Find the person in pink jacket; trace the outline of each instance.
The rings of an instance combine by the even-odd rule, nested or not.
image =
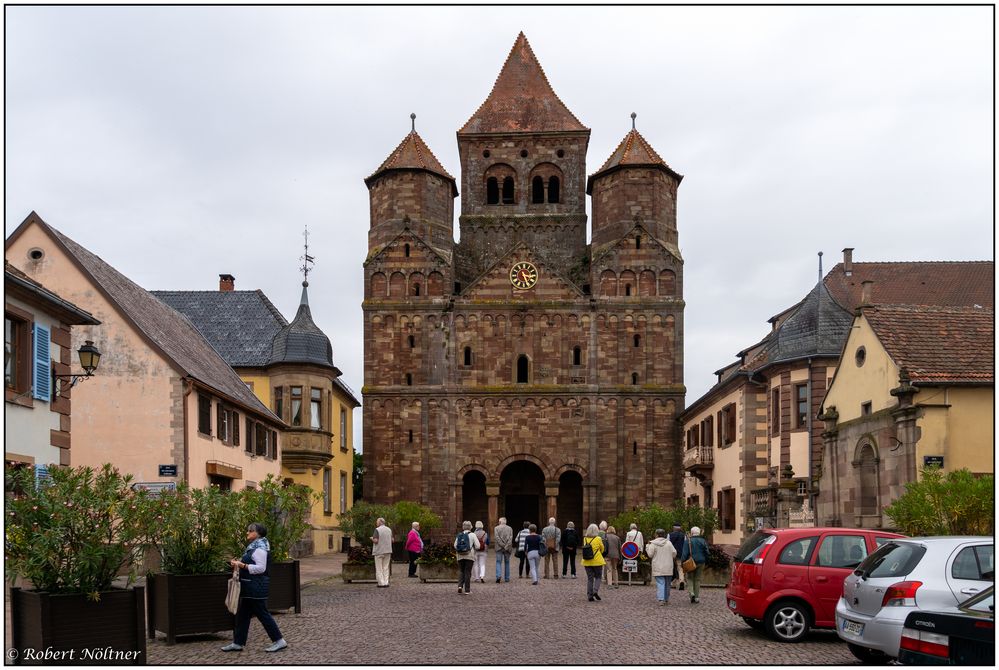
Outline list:
[[[422,552],[423,546],[423,542],[419,532],[420,523],[414,521],[404,546],[409,554],[409,577],[413,578],[417,577],[417,569],[416,562]]]

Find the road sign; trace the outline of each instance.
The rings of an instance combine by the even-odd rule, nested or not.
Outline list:
[[[175,491],[177,486],[176,482],[137,482],[132,485],[133,490],[147,490],[151,496],[157,496],[164,491]]]
[[[637,559],[623,559],[622,562],[622,571],[626,573],[638,573],[638,563]]]
[[[626,559],[637,559],[640,552],[638,545],[634,542],[628,541],[621,546],[621,554]]]

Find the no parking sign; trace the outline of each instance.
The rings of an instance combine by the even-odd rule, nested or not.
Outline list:
[[[640,553],[640,549],[636,543],[631,541],[626,541],[621,548],[621,553],[623,558],[631,560],[636,559]]]

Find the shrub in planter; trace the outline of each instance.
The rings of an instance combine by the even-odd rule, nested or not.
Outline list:
[[[355,542],[370,549],[372,545],[371,536],[374,530],[376,521],[380,517],[385,519],[387,524],[393,531],[393,535],[398,535],[400,531],[393,526],[393,507],[386,505],[377,505],[362,501],[357,503],[346,512],[337,515],[338,523],[343,533],[352,537]]]
[[[342,567],[342,578],[344,582],[349,583],[356,581],[376,581],[374,561],[370,548],[363,546],[355,546],[348,549],[348,559]]]
[[[234,618],[224,605],[228,578],[232,574],[227,562],[234,556],[241,555],[246,524],[242,520],[242,502],[238,494],[225,493],[215,487],[192,489],[182,482],[174,493],[163,493],[155,504],[161,521],[153,541],[162,555],[162,572],[147,575],[148,596],[147,601],[148,633],[151,639],[157,630],[166,634],[168,644],[173,644],[177,636],[233,630]]]
[[[636,523],[647,541],[653,539],[656,528],[661,528],[669,532],[673,523],[680,523],[685,531],[689,533],[691,527],[698,526],[701,530],[702,537],[709,537],[718,526],[717,510],[696,506],[689,506],[683,501],[677,501],[672,507],[666,508],[656,504],[622,513],[610,519],[609,523],[617,528],[622,539],[632,523]]]
[[[6,574],[8,579],[24,578],[30,581],[33,590],[11,588],[11,615],[13,646],[23,661],[27,650],[50,649],[55,652],[72,652],[75,661],[145,663],[143,589],[114,589],[111,584],[121,570],[131,563],[127,581],[130,585],[135,576],[134,567],[148,538],[148,494],[130,489],[131,476],[121,474],[109,464],[96,471],[88,467],[70,469],[51,466],[48,480],[36,484],[33,470],[7,472]],[[83,658],[96,641],[115,652],[113,658]]]
[[[459,577],[459,571],[455,549],[451,543],[445,542],[432,542],[426,544],[420,558],[416,561],[419,568],[419,577],[422,582],[433,580],[457,581]]]
[[[246,489],[240,492],[242,522],[239,529],[244,529],[251,522],[263,523],[267,530],[267,539],[270,545],[269,560],[270,587],[267,608],[274,610],[295,609],[296,613],[301,613],[300,562],[291,559],[290,554],[292,548],[312,527],[309,521],[312,503],[317,497],[308,486],[292,483],[284,484],[269,474],[259,485],[258,489]],[[240,556],[246,547],[240,546],[234,556]]]

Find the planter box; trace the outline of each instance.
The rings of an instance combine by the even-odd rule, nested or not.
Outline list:
[[[12,587],[10,591],[10,601],[13,648],[17,650],[16,658],[7,657],[14,663],[60,665],[140,665],[146,663],[146,651],[144,605],[144,591],[142,587],[102,592],[98,602],[92,602],[84,595],[67,595],[30,591]]]
[[[725,569],[709,568],[705,567],[701,580],[701,585],[707,587],[727,587],[731,574],[731,568]]]
[[[342,565],[342,578],[345,583],[360,582],[377,582],[374,563],[366,565],[346,564]]]
[[[268,566],[269,578],[269,594],[267,602],[267,608],[272,611],[294,609],[295,613],[301,613],[301,595],[300,564],[298,560],[273,563]]]
[[[167,573],[154,573],[147,576],[147,618],[149,639],[154,639],[158,630],[166,635],[168,645],[174,644],[177,636],[234,630],[234,617],[225,606],[228,582],[232,572],[223,572],[204,575],[175,575]]]
[[[639,562],[637,573],[631,573],[631,584],[635,585],[637,584],[646,585],[653,581],[651,574],[651,564]],[[618,571],[618,579],[621,584],[628,585],[628,573],[624,573],[619,562]]]
[[[452,566],[448,565],[434,564],[418,564],[418,573],[420,581],[425,583],[429,581],[444,581],[454,583],[458,583],[460,576],[460,571],[457,565]]]

